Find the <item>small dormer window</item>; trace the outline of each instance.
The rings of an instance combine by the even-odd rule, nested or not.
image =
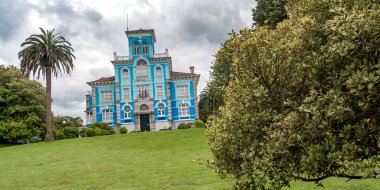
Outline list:
[[[138,42],[134,42],[134,54],[136,55],[140,54],[139,51],[139,47]]]
[[[148,45],[146,41],[145,41],[141,44],[143,44],[142,47],[143,54],[148,54]]]

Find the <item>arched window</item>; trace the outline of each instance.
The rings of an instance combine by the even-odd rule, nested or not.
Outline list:
[[[165,115],[165,105],[163,103],[159,103],[157,106],[158,110],[158,116],[160,117],[164,117]]]
[[[157,66],[155,70],[155,74],[156,78],[160,79],[161,77],[162,79],[162,71],[161,67]]]
[[[113,111],[110,109],[104,109],[102,112],[102,121],[105,122],[109,122],[113,121]]]
[[[129,73],[128,69],[124,69],[122,73],[122,82],[125,83],[129,82]]]
[[[140,54],[139,51],[139,47],[138,42],[134,42],[134,54],[136,55]]]
[[[142,48],[143,54],[148,54],[148,45],[146,41],[145,40],[142,44]]]
[[[124,118],[127,119],[131,118],[131,107],[129,106],[125,106],[124,109]]]
[[[136,71],[137,75],[137,79],[141,80],[148,79],[148,69],[146,61],[143,59],[141,59],[137,61],[137,69],[136,67],[137,73]]]
[[[149,109],[148,105],[144,104],[143,103],[140,107],[140,111],[145,111],[149,110]]]
[[[179,114],[179,116],[189,116],[190,114],[190,112],[189,105],[185,103],[186,104],[179,104],[178,108]]]

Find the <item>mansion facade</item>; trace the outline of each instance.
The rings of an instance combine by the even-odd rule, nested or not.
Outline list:
[[[194,73],[194,67],[190,67],[190,72],[176,72],[172,70],[172,62],[167,49],[164,53],[156,54],[154,44],[156,41],[154,30],[150,29],[146,30],[140,29],[141,30],[126,31],[129,44],[129,56],[118,56],[116,52],[114,54],[114,60],[111,61],[114,67],[114,76],[101,78],[87,83],[92,89],[86,97],[86,127],[95,122],[105,122],[116,128],[125,127],[130,131],[156,131],[169,128],[176,129],[180,123],[195,121],[198,117],[198,108],[197,87],[200,75]]]

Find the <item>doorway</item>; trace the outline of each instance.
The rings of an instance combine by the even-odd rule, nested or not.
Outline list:
[[[141,114],[140,117],[140,127],[141,131],[150,131],[150,127],[149,114]]]

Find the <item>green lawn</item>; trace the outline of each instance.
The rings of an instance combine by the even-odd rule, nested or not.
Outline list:
[[[222,180],[211,170],[194,162],[199,157],[204,159],[211,158],[203,128],[172,131],[128,134],[76,139],[16,146],[4,147],[0,148],[0,189],[124,189],[212,189],[227,189],[234,183],[230,180]],[[320,190],[333,189],[380,189],[380,182],[372,180],[354,181],[346,182],[342,179],[333,178],[326,181],[326,188],[316,188],[314,184],[297,182],[290,189],[316,189]]]

